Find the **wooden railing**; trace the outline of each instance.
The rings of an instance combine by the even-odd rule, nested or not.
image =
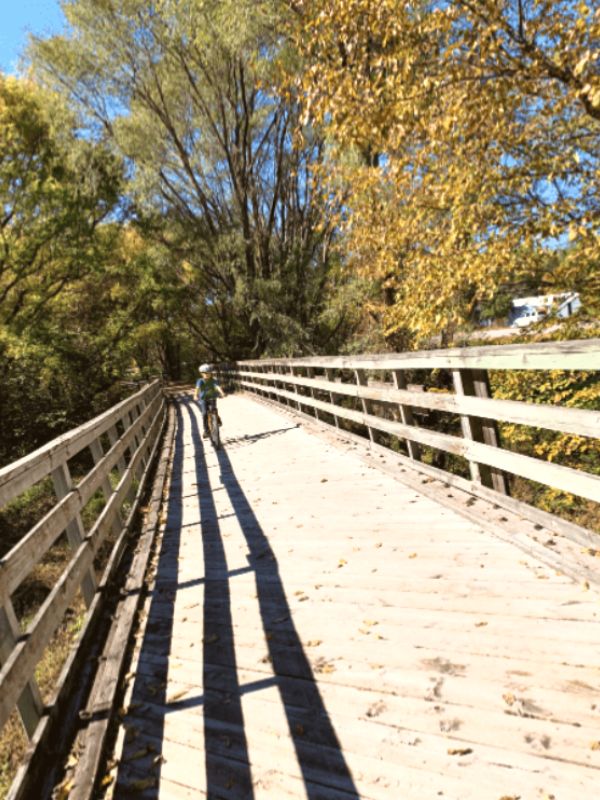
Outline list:
[[[373,444],[377,431],[405,441],[407,454],[404,458],[422,471],[443,479],[447,483],[487,497],[506,507],[523,512],[526,505],[509,496],[509,475],[519,476],[596,502],[600,502],[600,476],[502,448],[496,424],[500,421],[599,439],[600,435],[600,411],[491,398],[488,370],[600,370],[600,338],[578,341],[452,349],[409,353],[244,361],[228,367],[226,377],[241,388],[340,427],[340,419],[362,427]],[[468,461],[470,479],[423,462],[421,452],[423,447],[462,457]],[[450,373],[453,392],[424,391],[424,386],[409,385],[408,380],[415,370],[442,370]],[[454,414],[460,417],[462,436],[452,435],[417,424],[419,414],[433,411]],[[568,533],[582,541],[589,542],[579,527],[527,506],[528,515],[557,532]],[[355,398],[353,408],[341,398]]]
[[[0,509],[40,481],[51,477],[56,504],[0,561],[0,730],[16,705],[29,737],[38,736],[44,708],[34,675],[47,647],[80,588],[88,609],[88,622],[98,606],[99,591],[117,566],[124,547],[125,537],[136,508],[165,421],[165,403],[160,381],[155,381],[101,415],[14,463],[0,469]],[[64,532],[73,552],[59,579],[42,604],[26,631],[22,631],[13,607],[12,596]],[[69,467],[69,460],[80,453],[89,447],[94,466],[74,484]],[[84,529],[81,513],[99,489],[106,499],[103,509],[89,530]],[[104,573],[97,577],[93,561],[111,530],[116,539]]]

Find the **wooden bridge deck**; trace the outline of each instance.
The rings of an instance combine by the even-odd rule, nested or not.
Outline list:
[[[191,402],[181,400],[168,507],[155,564],[155,575],[137,640],[123,722],[115,744],[114,797],[217,798],[425,800],[436,798],[491,800],[583,800],[597,796],[600,784],[599,611],[597,596],[478,526],[361,460],[353,450],[309,434],[290,417],[240,395],[222,401],[224,449],[217,453],[201,437],[199,413]]]

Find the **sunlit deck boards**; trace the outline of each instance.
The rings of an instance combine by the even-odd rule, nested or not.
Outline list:
[[[600,629],[597,597],[449,510],[364,463],[354,454],[307,433],[288,416],[236,395],[222,402],[225,448],[217,454],[201,435],[201,423],[194,404],[181,402],[167,518],[133,668],[127,714],[117,743],[114,797],[223,798],[342,800],[355,797],[391,800],[538,798],[573,800],[596,797],[600,779],[600,711]]]

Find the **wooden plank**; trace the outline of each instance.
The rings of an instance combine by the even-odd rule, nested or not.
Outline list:
[[[309,366],[318,368],[390,370],[399,369],[471,369],[575,370],[592,371],[600,369],[600,337],[592,339],[537,343],[456,348],[416,352],[372,354],[356,356],[318,356],[294,359],[278,359],[248,360],[237,362],[235,367],[260,365]]]
[[[165,445],[157,472],[145,522],[142,530],[134,560],[124,587],[125,598],[119,603],[109,635],[104,648],[103,655],[86,708],[86,717],[90,721],[77,743],[78,760],[72,778],[71,800],[83,800],[93,796],[99,776],[99,767],[120,681],[135,618],[143,596],[144,583],[152,547],[159,523],[159,515],[176,429],[175,413],[171,407]]]
[[[59,502],[72,492],[74,487],[67,463],[64,463],[52,471],[52,478],[56,497]],[[79,512],[68,523],[66,527],[66,533],[69,544],[74,552],[78,549],[85,537],[85,530]],[[83,596],[87,607],[91,605],[97,586],[96,577],[92,566],[84,575],[81,587]]]
[[[415,426],[415,422],[411,406],[403,403],[399,403],[399,409],[401,417],[401,422],[406,425]],[[396,390],[406,390],[407,385],[405,375],[402,370],[393,370],[392,374],[393,376],[394,386]],[[420,461],[420,452],[418,444],[406,438],[405,440],[410,460]]]
[[[404,438],[466,458],[523,477],[596,501],[600,495],[600,477],[564,466],[493,447],[485,444],[402,424],[342,408],[335,406],[336,414],[340,417]],[[320,408],[329,413],[334,413],[330,404],[307,397],[304,404]],[[291,394],[274,388],[274,393],[284,397]],[[256,385],[242,380],[242,385],[253,389]]]
[[[455,392],[457,396],[474,395],[489,397],[487,374],[480,370],[453,370],[452,374]],[[462,414],[461,419],[461,428],[465,439],[481,442],[497,447],[499,443],[498,435],[492,423],[487,420]],[[492,470],[489,466],[470,460],[469,465],[471,479],[504,494],[508,494],[507,482],[503,474],[497,470]]]
[[[102,511],[94,525],[68,564],[54,588],[42,605],[28,629],[26,638],[17,644],[12,653],[0,672],[0,729],[4,725],[23,689],[31,676],[45,649],[77,591],[109,529],[114,509],[120,507],[130,487],[133,473],[137,468],[144,452],[144,443],[141,443],[110,501]],[[147,438],[154,435],[160,422],[161,408],[154,419]]]
[[[326,382],[330,384],[334,383],[334,373],[332,369],[328,368],[325,370]],[[330,389],[324,389],[329,391],[330,402],[332,406],[335,405],[336,401],[334,392]],[[339,428],[339,418],[334,413],[334,423],[336,428]]]
[[[33,677],[26,685],[16,704],[27,735],[31,740],[43,712],[43,701],[36,681]],[[0,609],[0,666],[8,660],[22,633],[10,600],[6,598]]]
[[[354,370],[355,379],[357,386],[368,386],[368,378],[364,371],[358,370]],[[364,416],[369,415],[370,411],[367,399],[361,398],[361,405]],[[368,435],[371,442],[374,441],[373,429],[371,426],[367,426]]]
[[[427,392],[416,392],[403,387],[391,388],[338,383],[333,380],[334,371],[329,369],[327,380],[294,378],[293,382],[317,390],[386,403],[466,415],[523,425],[528,425],[597,439],[600,434],[600,412],[592,410],[508,400],[500,400],[484,397]],[[245,378],[257,378],[259,373],[240,369],[239,376]],[[274,373],[261,374],[261,378],[271,380],[275,378]],[[392,375],[403,371],[393,370]]]
[[[60,464],[68,460],[113,426],[114,422],[118,419],[144,395],[154,397],[160,389],[160,382],[156,381],[142,389],[136,394],[120,403],[92,420],[54,440],[21,459],[0,469],[0,507],[6,504],[47,475]]]
[[[63,766],[59,756],[72,741],[73,734],[72,729],[79,721],[78,714],[89,686],[89,675],[101,651],[98,645],[98,630],[109,598],[107,589],[115,579],[142,493],[141,487],[119,537],[115,543],[99,584],[100,590],[87,614],[81,631],[61,672],[54,697],[48,705],[49,713],[43,716],[25,760],[10,789],[7,800],[26,800],[33,796],[37,798],[51,798],[63,772]],[[160,436],[159,430],[156,446]]]
[[[124,452],[130,445],[135,428],[126,432],[103,458],[85,477],[74,490],[67,495],[40,521],[30,531],[9,553],[0,560],[0,597],[4,594],[10,596],[66,528],[69,521],[81,511],[101,484],[104,478],[119,460]],[[161,398],[157,394],[144,414],[152,415],[161,402]]]
[[[99,440],[96,440],[90,444],[90,450],[95,465],[99,464],[102,461],[104,454],[101,444]],[[112,530],[115,535],[119,535],[123,524],[120,512],[120,510],[116,509],[112,524]],[[113,493],[113,489],[109,477],[106,477],[102,482],[101,487],[105,500],[108,501]],[[110,474],[110,470],[108,470],[106,474]]]

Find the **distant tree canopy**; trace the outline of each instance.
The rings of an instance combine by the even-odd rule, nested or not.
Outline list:
[[[352,268],[380,283],[384,289],[381,314],[388,333],[404,328],[421,338],[466,321],[478,303],[494,295],[497,287],[554,262],[561,268],[544,278],[554,288],[576,288],[584,293],[586,304],[597,303],[600,293],[599,262],[600,183],[600,10],[597,3],[549,0],[460,0],[430,3],[419,0],[300,0],[290,3],[294,11],[289,31],[299,57],[288,74],[291,88],[304,102],[305,119],[327,133],[351,193],[348,204],[347,250]],[[565,250],[559,261],[552,256],[557,247]]]
[[[272,70],[276,4],[269,2],[201,2],[197,0],[151,3],[142,0],[73,0],[63,7],[72,29],[67,35],[35,43],[36,70],[47,84],[63,92],[86,118],[90,133],[106,140],[129,166],[127,192],[132,201],[136,220],[149,238],[168,247],[174,266],[170,277],[186,288],[186,299],[180,306],[180,326],[201,351],[220,359],[272,353],[297,353],[337,348],[352,327],[355,313],[344,310],[336,299],[347,292],[352,281],[340,273],[333,249],[337,208],[323,190],[321,174],[314,167],[323,162],[324,142],[312,134],[301,142],[294,137],[298,124],[298,103],[277,90]]]

